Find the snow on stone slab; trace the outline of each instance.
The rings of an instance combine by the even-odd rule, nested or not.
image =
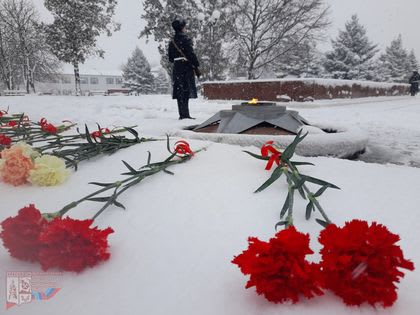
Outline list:
[[[79,274],[63,273],[61,289],[53,299],[19,306],[0,313],[25,315],[40,314],[112,315],[117,314],[181,314],[194,315],[234,314],[241,315],[308,314],[325,315],[384,314],[413,315],[420,309],[420,272],[408,272],[398,285],[399,299],[391,309],[376,310],[369,306],[347,307],[337,298],[330,294],[293,305],[275,305],[258,296],[253,289],[245,289],[247,278],[230,261],[247,247],[247,238],[252,235],[266,241],[275,234],[274,226],[287,193],[287,185],[281,180],[259,194],[253,193],[271,174],[264,170],[265,163],[249,156],[241,150],[260,152],[254,145],[247,147],[190,139],[192,149],[207,147],[206,151],[198,153],[190,162],[170,168],[176,175],[160,174],[149,178],[122,196],[120,201],[127,207],[127,212],[117,208],[109,208],[96,222],[102,229],[110,225],[116,232],[109,237],[112,257],[109,261]],[[297,156],[293,160],[311,162],[317,166],[301,166],[302,173],[329,181],[339,186],[342,190],[329,190],[319,199],[332,221],[340,225],[354,218],[382,223],[402,238],[399,244],[418,269],[420,265],[420,222],[418,218],[420,199],[418,188],[420,169],[404,166],[375,164],[324,157],[312,158]],[[100,122],[102,126],[138,124],[139,133],[164,138],[165,133],[188,126],[192,121],[178,121],[176,105],[170,96],[126,97],[29,97],[18,98],[0,98],[0,108],[10,107],[10,111],[24,111],[34,118],[46,117],[49,121],[56,122],[69,118],[79,124]],[[16,214],[18,209],[33,202],[43,211],[53,211],[95,189],[86,184],[91,181],[108,181],[120,178],[119,174],[125,171],[121,159],[138,168],[147,161],[147,151],[152,152],[152,162],[168,157],[165,141],[145,143],[122,150],[113,155],[80,164],[80,170],[73,173],[68,182],[58,187],[44,188],[25,186],[16,188],[0,183],[1,208],[0,221]],[[420,108],[418,99],[396,99],[392,102],[366,102],[350,105],[345,102],[323,107],[327,102],[315,102],[319,107],[303,109],[300,114],[311,121],[347,127],[359,127],[369,134],[370,139],[390,146],[394,141],[406,150],[417,152]],[[316,240],[321,227],[312,220],[307,222],[304,217],[306,203],[296,197],[295,206],[295,224],[298,229],[311,235],[311,247],[316,253],[320,247]],[[4,284],[7,271],[40,271],[39,265],[12,259],[4,248],[0,246],[0,283]],[[222,108],[230,108],[231,102],[192,101],[191,110],[197,119],[204,120]],[[68,213],[75,218],[88,218],[99,209],[96,203],[87,203]],[[5,285],[0,285],[0,303],[5,303]],[[320,255],[314,254],[308,258],[317,262]]]
[[[339,130],[335,133],[326,133],[315,126],[306,126],[302,128],[304,133],[308,132],[307,136],[298,146],[296,150],[297,153],[304,156],[332,156],[341,158],[350,157],[365,150],[368,142],[368,137],[366,133],[358,129],[345,129],[338,127],[330,126],[332,130]],[[260,147],[268,141],[273,141],[276,146],[284,150],[288,145],[292,143],[295,137],[294,135],[282,135],[278,136],[270,135],[254,135],[232,134],[206,133],[201,133],[185,130],[178,130],[171,133],[171,135],[184,138],[193,139],[205,140],[242,146],[252,146]]]

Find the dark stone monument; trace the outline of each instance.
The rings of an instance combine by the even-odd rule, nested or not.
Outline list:
[[[195,127],[192,131],[199,132],[231,134],[263,134],[284,135],[297,134],[300,128],[304,125],[310,125],[307,121],[299,115],[297,111],[287,110],[285,106],[280,106],[275,103],[267,102],[259,102],[253,99],[253,101],[232,106],[232,110],[222,110],[201,124]]]

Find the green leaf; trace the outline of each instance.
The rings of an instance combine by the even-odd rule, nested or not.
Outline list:
[[[270,157],[264,157],[260,155],[253,153],[249,151],[242,151],[250,155],[255,158],[262,160],[265,160],[266,161],[270,159]]]
[[[151,153],[149,150],[148,153],[147,165],[150,165],[151,159]]]
[[[123,160],[122,161],[127,168],[129,169],[131,175],[132,173],[133,175],[138,173],[133,167]],[[127,175],[126,173],[125,175]]]
[[[331,188],[337,189],[341,189],[339,187],[331,183],[327,182],[323,180],[308,176],[304,175],[301,175],[302,178],[306,181],[319,185],[323,186],[327,186]]]
[[[280,215],[280,219],[282,219],[286,213],[289,207],[290,194],[288,193],[287,197],[281,211]]]
[[[318,223],[325,228],[330,224],[328,223],[327,222],[320,219],[316,219],[317,224]]]
[[[95,182],[91,182],[88,184],[96,185],[102,187],[106,187],[114,185],[114,183],[103,183]]]
[[[123,128],[128,131],[130,133],[135,136],[136,140],[137,139],[139,134],[138,133],[137,131],[132,128],[126,127]]]
[[[329,186],[324,186],[320,188],[313,196],[316,198],[321,196],[326,190],[327,188],[328,190]]]
[[[299,189],[298,187],[298,191],[302,198],[306,200],[307,198],[305,192],[301,186]]]
[[[277,230],[278,227],[287,225],[289,223],[286,221],[282,221],[278,222],[275,226],[275,230]]]
[[[114,205],[125,210],[126,210],[126,207],[122,204],[115,200],[113,202]]]
[[[85,135],[87,140],[90,144],[94,144],[90,135],[89,129],[88,128],[86,124],[85,127]]]
[[[254,193],[257,193],[262,191],[268,187],[272,184],[278,179],[280,178],[283,173],[281,166],[278,166],[272,173],[269,179],[260,186]]]
[[[302,137],[300,136],[302,131],[299,131],[294,140],[290,145],[286,148],[281,156],[281,161],[286,162],[294,155],[297,145],[308,135],[306,134],[303,136]]]
[[[314,166],[316,166],[312,163],[308,162],[295,162],[291,161],[290,163],[295,166],[307,165]]]
[[[168,174],[171,175],[176,175],[174,173],[165,169],[163,171]]]
[[[175,154],[171,151],[170,144],[169,135],[167,134],[166,133],[167,141],[167,149],[171,154]]]
[[[86,200],[97,202],[108,202],[110,198],[111,197],[96,197],[94,198],[90,198]]]
[[[311,214],[314,208],[312,201],[310,202],[309,202],[306,208],[306,220],[309,220],[311,216]]]

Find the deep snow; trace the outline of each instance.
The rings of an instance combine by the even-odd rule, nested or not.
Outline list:
[[[35,302],[8,310],[5,314],[271,314],[416,314],[420,308],[420,276],[418,271],[408,272],[399,285],[399,301],[391,308],[378,311],[368,306],[348,308],[330,294],[294,305],[275,305],[256,295],[254,289],[244,290],[247,278],[229,261],[247,247],[247,236],[256,236],[265,240],[272,236],[287,189],[286,184],[281,180],[262,193],[252,193],[270,174],[264,170],[264,163],[243,153],[244,148],[258,153],[258,148],[189,140],[193,149],[207,147],[206,151],[198,153],[190,162],[170,168],[176,175],[159,174],[146,180],[123,195],[120,201],[127,207],[127,211],[115,208],[108,209],[96,222],[101,227],[111,226],[116,232],[109,237],[112,256],[110,261],[78,274],[64,273],[61,282],[62,289],[51,301]],[[420,102],[417,98],[387,97],[352,100],[318,101],[310,104],[292,103],[289,108],[298,109],[302,116],[312,122],[341,124],[349,128],[358,127],[370,135],[369,151],[364,158],[404,164],[377,164],[322,157],[295,159],[313,162],[316,167],[301,167],[303,173],[327,180],[341,187],[340,191],[329,190],[319,200],[332,220],[338,224],[356,218],[383,223],[401,236],[400,244],[406,256],[420,269],[420,223],[418,217],[420,169],[406,165],[420,165]],[[220,109],[229,109],[232,103],[198,100],[191,102],[191,112],[197,121],[178,121],[175,103],[169,96],[119,97],[32,97],[0,98],[0,110],[9,106],[11,112],[24,111],[36,120],[42,117],[56,123],[65,119],[92,126],[98,121],[104,127],[114,125],[137,125],[141,135],[159,137],[191,124],[203,121]],[[90,181],[107,181],[119,179],[123,170],[122,159],[137,167],[145,164],[149,150],[154,162],[167,157],[165,142],[151,142],[135,146],[112,155],[83,163],[64,185],[52,189],[27,186],[16,188],[0,183],[1,204],[0,221],[17,213],[18,209],[32,202],[43,212],[51,212],[97,188],[86,185]],[[8,271],[40,271],[39,265],[12,260],[4,248],[0,248],[0,303],[5,303],[5,276]],[[295,206],[295,223],[298,229],[311,234],[311,246],[315,251],[320,248],[316,240],[321,227],[313,221],[304,221],[305,202],[298,200]],[[83,205],[68,213],[73,217],[88,218],[98,209],[98,205],[92,203]],[[309,258],[316,262],[319,257],[315,254]]]

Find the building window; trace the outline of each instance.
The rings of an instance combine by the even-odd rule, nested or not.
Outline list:
[[[114,78],[108,78],[110,77],[106,78],[106,84],[111,85],[115,84],[114,83]]]
[[[71,84],[71,78],[66,76],[61,78],[63,84]]]
[[[90,84],[99,84],[99,80],[98,77],[91,77],[90,80]]]
[[[81,77],[80,79],[80,83],[86,85],[88,84],[88,78],[86,77]]]
[[[115,78],[116,84],[122,84],[123,82],[122,78]]]

